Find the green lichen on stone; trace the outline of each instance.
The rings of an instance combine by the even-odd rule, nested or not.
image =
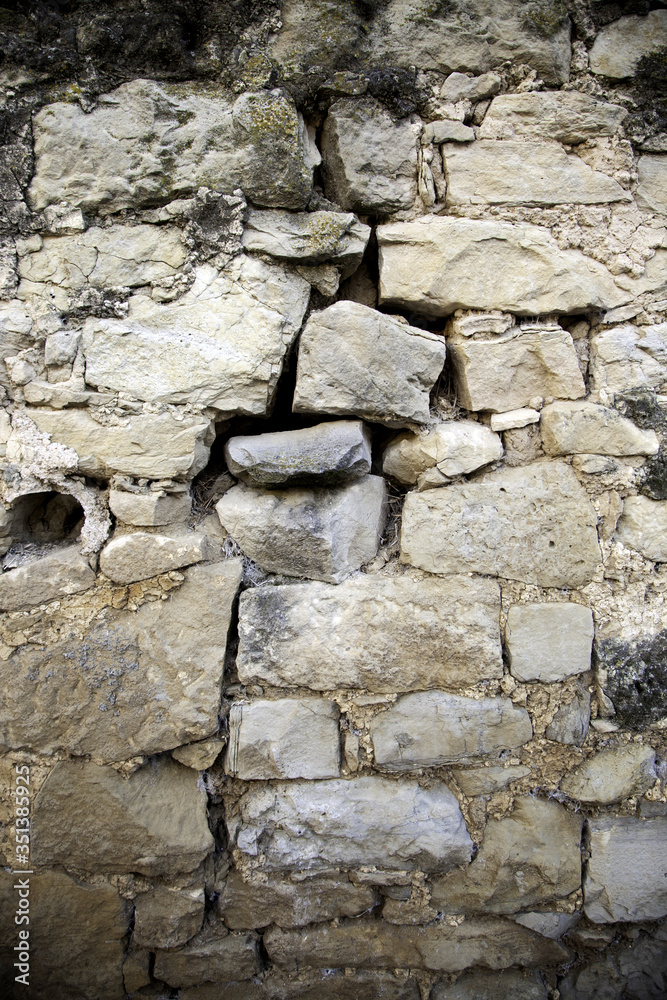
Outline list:
[[[294,107],[287,99],[268,94],[250,94],[248,98],[248,115],[244,123],[248,129],[252,141],[256,144],[270,144],[278,142],[285,146],[298,149],[300,145],[300,132],[298,119]]]
[[[329,255],[335,252],[340,241],[347,229],[346,225],[334,217],[332,213],[314,213],[308,223],[307,238],[312,255]]]
[[[548,38],[553,36],[562,26],[567,16],[567,9],[562,0],[530,0],[522,4],[521,17],[524,28]]]
[[[605,692],[612,702],[616,712],[615,720],[623,726],[641,729],[667,716],[667,629],[632,641],[610,639],[599,642],[596,647],[597,665],[606,672]]]

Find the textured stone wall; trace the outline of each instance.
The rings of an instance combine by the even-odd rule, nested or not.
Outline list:
[[[270,0],[223,2],[124,0],[113,4],[24,2],[1,9],[0,264],[0,669],[2,996],[51,1000],[504,1000],[642,1000],[667,996],[667,353],[667,11],[663,2],[576,0]],[[30,924],[18,924],[19,886],[29,882]],[[29,987],[13,964],[29,949]]]

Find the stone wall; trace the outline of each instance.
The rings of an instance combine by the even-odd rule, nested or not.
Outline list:
[[[663,2],[575,0],[269,0],[203,3],[126,0],[111,5],[24,3],[0,10],[3,147],[0,151],[1,543],[0,607],[3,995],[48,1000],[375,1000],[643,1000],[667,995],[667,116],[664,85],[667,14]],[[30,937],[19,939],[17,881],[30,863]],[[15,982],[17,950],[30,948],[29,987]],[[21,800],[29,772],[29,813]]]

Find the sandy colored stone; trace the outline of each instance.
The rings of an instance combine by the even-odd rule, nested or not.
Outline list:
[[[240,599],[238,672],[242,682],[287,686],[303,686],[318,690],[337,688],[364,688],[371,691],[392,692],[466,685],[502,675],[499,627],[499,590],[496,581],[463,577],[447,580],[360,575],[336,587],[318,583],[274,587],[246,591]]]
[[[168,494],[158,491],[134,493],[112,488],[109,494],[109,506],[113,514],[124,523],[139,526],[159,526],[187,520],[191,512],[191,498],[188,492]]]
[[[548,989],[540,973],[524,973],[515,969],[502,972],[474,971],[463,975],[452,984],[444,983],[436,984],[431,995],[431,1000],[548,1000]]]
[[[660,214],[667,214],[667,158],[663,155],[644,155],[639,158],[638,165],[638,176],[639,184],[635,196],[637,203],[641,207]],[[666,18],[665,31],[665,41],[667,45],[667,20]]]
[[[221,926],[209,923],[197,936],[184,946],[166,951],[161,950],[156,953],[153,977],[173,987],[186,987],[208,982],[221,983],[249,979],[261,971],[262,965],[259,953],[259,937],[255,932],[230,933]]]
[[[622,106],[605,102],[578,91],[535,91],[526,93],[502,94],[494,98],[479,131],[480,139],[513,139],[516,135],[549,139],[569,145],[575,145],[600,136],[614,136],[629,113]]]
[[[652,11],[645,17],[632,16],[622,17],[601,29],[597,35],[589,55],[589,65],[593,73],[617,79],[634,76],[642,59],[660,52],[667,44],[667,12],[661,9]]]
[[[203,887],[188,889],[177,889],[159,885],[135,898],[135,921],[132,940],[135,945],[153,950],[157,948],[174,948],[185,943],[200,931],[204,918],[204,907],[205,901]]]
[[[581,745],[587,736],[590,720],[590,709],[591,697],[589,691],[581,685],[577,685],[574,695],[571,699],[560,706],[546,730],[545,734],[547,739],[566,744]]]
[[[0,575],[0,609],[4,611],[15,611],[32,607],[88,590],[95,585],[96,574],[80,551],[78,546],[74,545],[58,549],[40,558],[32,560],[17,568],[5,572]]]
[[[475,102],[491,97],[501,89],[501,78],[495,73],[485,73],[480,76],[471,76],[458,72],[453,72],[447,78],[440,90],[440,96],[446,103],[456,103],[462,100],[468,100]]]
[[[296,214],[284,212],[251,210],[244,227],[243,244],[247,251],[265,253],[278,259],[291,260],[306,264],[317,264],[332,261],[351,271],[355,269],[361,261],[371,232],[370,227],[358,221],[354,215],[325,211]]]
[[[381,970],[366,971],[334,969],[311,970],[304,969],[292,974],[273,968],[261,979],[233,983],[225,986],[225,1000],[379,1000],[420,1000],[421,996],[417,982],[412,976]],[[220,986],[213,984],[206,984],[195,988],[182,990],[179,995],[180,1000],[220,1000]]]
[[[594,634],[594,624],[591,610],[583,605],[571,603],[539,603],[514,605],[509,609],[507,617],[506,638],[511,674],[521,681],[540,681],[550,683],[563,680],[572,675],[587,672],[591,666],[591,651]]]
[[[422,134],[422,142],[438,144],[453,142],[460,143],[465,143],[474,141],[476,137],[474,130],[460,121],[445,119],[435,121],[425,125]]]
[[[180,536],[161,535],[143,532],[137,532],[118,536],[109,541],[100,554],[100,569],[109,579],[118,584],[126,584],[167,573],[201,561],[212,555],[210,543],[206,535],[194,533]]]
[[[659,449],[659,441],[654,430],[642,430],[615,409],[587,402],[555,402],[542,409],[540,426],[543,448],[548,455],[595,454],[619,456],[632,455],[655,455]]]
[[[658,562],[667,562],[667,501],[655,501],[643,496],[629,496],[623,502],[623,511],[617,525],[615,537],[627,547],[637,550],[646,558]]]
[[[357,416],[394,427],[428,423],[429,418],[429,394],[442,370],[446,352],[444,339],[425,330],[415,328],[357,302],[341,301],[309,317],[300,339],[296,383],[293,408],[298,413],[325,413]]]
[[[648,326],[636,327],[629,325],[594,332],[590,339],[590,368],[592,387],[597,390],[604,389],[613,392],[621,392],[634,388],[659,388],[667,383],[667,322]]]
[[[527,467],[507,468],[487,474],[474,481],[419,493],[409,493],[404,503],[401,536],[401,561],[432,573],[445,575],[470,572],[504,577],[548,587],[578,587],[591,579],[601,558],[596,530],[597,515],[571,469],[559,461],[539,461]]]
[[[197,741],[174,749],[171,753],[172,757],[179,762],[198,771],[206,770],[214,764],[226,744],[226,740],[215,737],[208,740]]]
[[[667,881],[663,874],[667,869],[667,816],[644,820],[631,817],[604,817],[589,821],[590,837],[590,859],[584,884],[584,908],[586,916],[595,923],[613,923],[617,921],[633,921],[656,920],[667,915]]]
[[[383,473],[396,479],[403,484],[412,485],[418,482],[422,474],[432,469],[440,473],[441,482],[445,482],[447,478],[471,472],[502,457],[503,452],[501,439],[487,427],[474,421],[463,420],[444,422],[418,434],[405,432],[390,440],[383,453]]]
[[[499,766],[484,767],[473,769],[453,769],[453,773],[457,783],[466,795],[471,796],[492,794],[494,792],[502,789],[512,782],[527,776],[531,772],[529,767],[515,765],[507,767]]]
[[[656,778],[655,763],[655,752],[651,747],[640,744],[626,746],[603,750],[586,760],[567,774],[560,784],[560,789],[572,798],[583,802],[604,805],[619,801],[633,795],[643,795],[654,783]]]

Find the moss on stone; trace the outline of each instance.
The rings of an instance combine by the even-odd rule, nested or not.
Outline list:
[[[604,640],[596,645],[597,665],[606,671],[607,677],[605,692],[612,701],[616,712],[615,720],[622,725],[641,730],[667,715],[667,628],[655,634],[632,641],[625,641],[613,639]]]

